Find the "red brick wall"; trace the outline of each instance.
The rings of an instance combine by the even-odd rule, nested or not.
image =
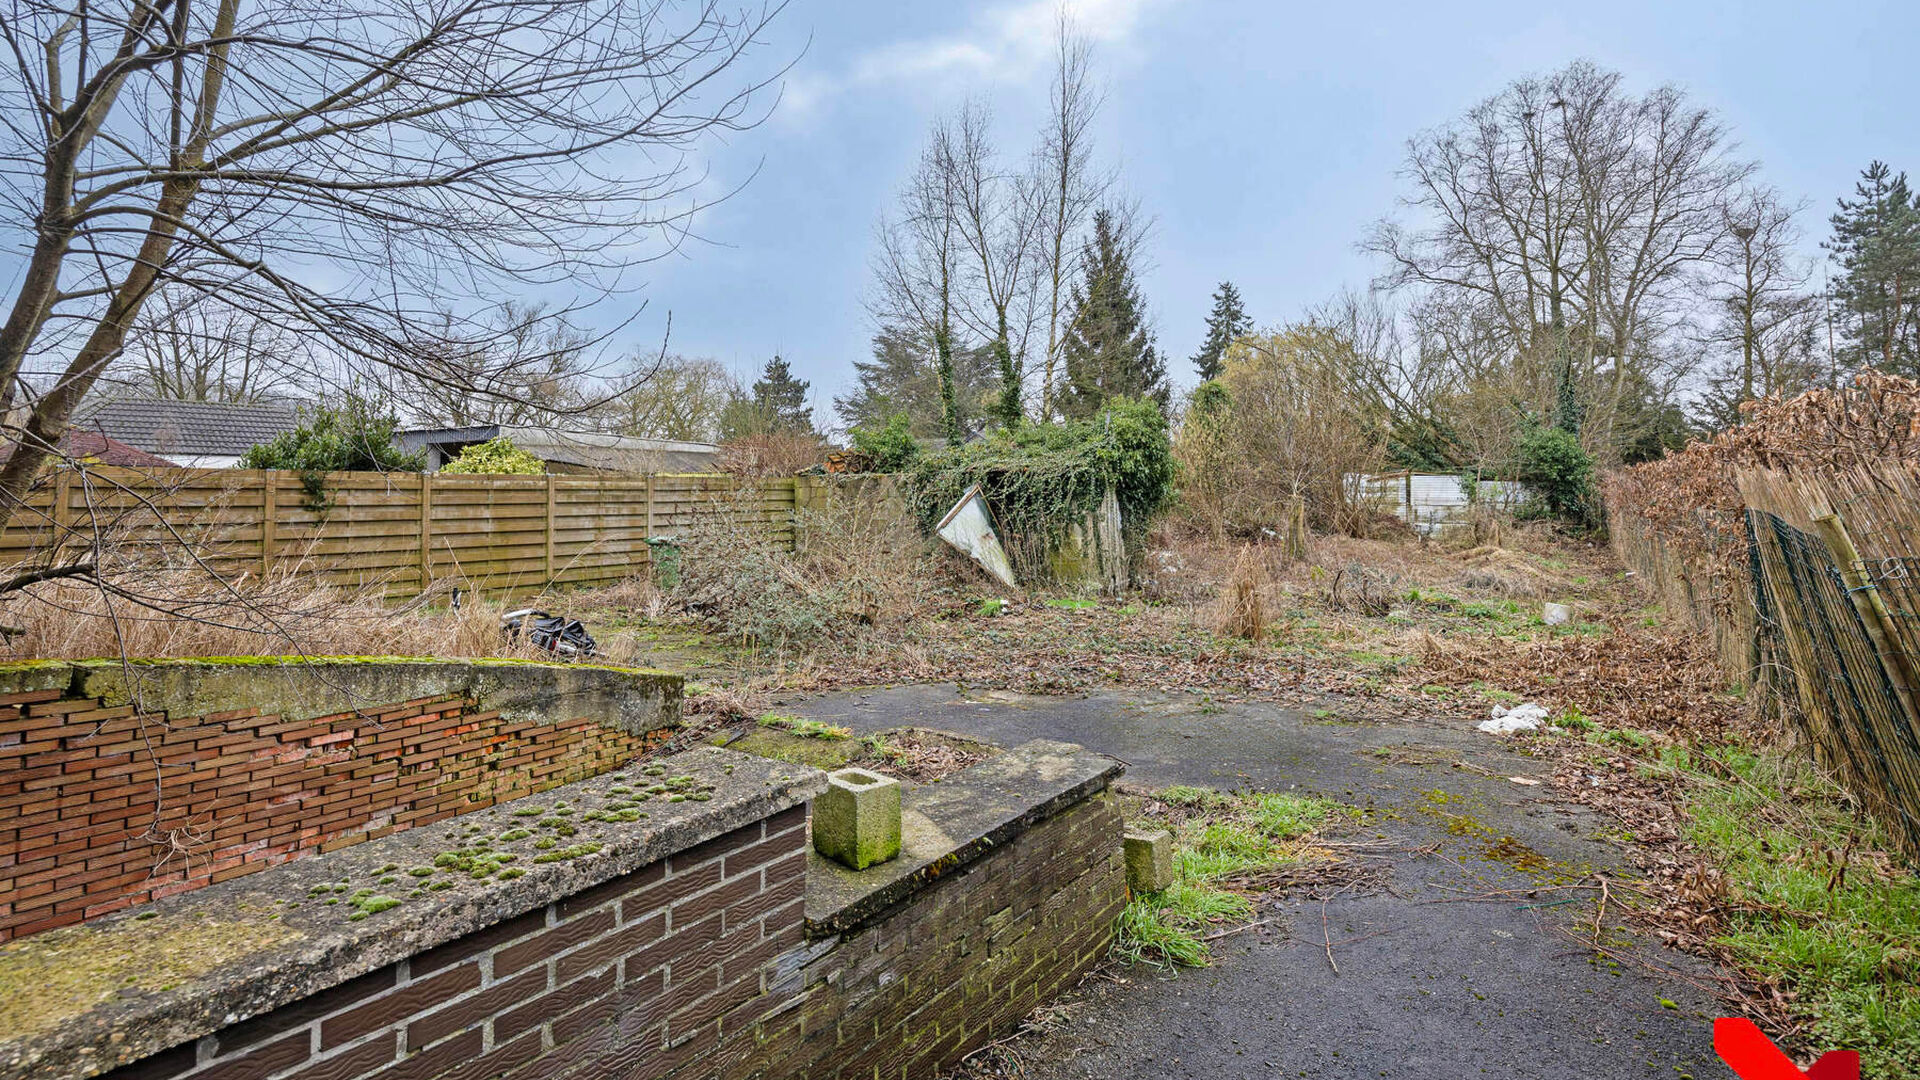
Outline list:
[[[147,715],[50,690],[0,696],[0,941],[72,923],[143,901],[246,874],[303,854],[334,849],[598,774],[629,760],[646,747],[644,741],[583,718],[557,723],[511,722],[457,697],[419,700],[295,722],[246,710],[189,717]]]
[[[1118,811],[1103,793],[1057,815],[919,893],[893,912],[836,942],[805,939],[804,897],[807,833],[801,808],[789,809],[600,886],[108,1074],[111,1080],[380,1080],[590,1078],[706,1080],[931,1076],[982,1044],[1011,1031],[1029,1012],[1066,988],[1104,953],[1125,895]]]

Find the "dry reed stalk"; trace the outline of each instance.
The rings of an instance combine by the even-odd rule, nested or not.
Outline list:
[[[111,575],[102,583],[79,580],[39,584],[0,600],[0,620],[23,629],[4,644],[6,653],[16,658],[182,657],[244,655],[425,655],[465,657],[541,655],[530,646],[505,642],[498,627],[503,604],[466,594],[459,609],[411,604],[397,609],[383,602],[378,589],[356,591],[315,584],[301,573],[223,583],[197,571],[166,570]]]
[[[1264,560],[1258,557],[1249,545],[1242,548],[1226,588],[1217,600],[1213,628],[1219,635],[1241,638],[1257,644],[1265,637],[1266,619],[1261,592],[1267,581]]]

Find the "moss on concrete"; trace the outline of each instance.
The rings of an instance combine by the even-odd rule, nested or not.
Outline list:
[[[680,723],[683,689],[681,677],[668,672],[594,664],[555,664],[513,659],[452,660],[382,656],[235,656],[179,659],[31,661],[0,665],[0,694],[56,689],[71,697],[97,698],[110,705],[137,703],[146,711],[182,716],[249,709],[299,720],[425,698],[464,697],[513,720],[557,720],[584,715],[638,737]]]
[[[132,995],[166,991],[232,961],[270,947],[300,939],[303,935],[264,912],[260,917],[222,920],[209,917],[189,922],[128,919],[100,928],[81,926],[45,932],[0,947],[0,1030],[15,1038],[56,1027],[107,1001]]]
[[[775,727],[759,727],[726,744],[729,749],[773,759],[809,765],[828,771],[840,768],[866,756],[868,750],[861,741],[850,739],[822,739],[795,735]]]

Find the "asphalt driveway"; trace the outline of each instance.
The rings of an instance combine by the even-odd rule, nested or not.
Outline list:
[[[1193,698],[1114,693],[1080,698],[965,693],[951,686],[909,686],[788,701],[783,710],[869,732],[911,723],[1008,745],[1040,736],[1079,743],[1129,762],[1126,785],[1154,789],[1174,784],[1323,795],[1366,810],[1353,835],[1395,847],[1386,888],[1326,900],[1281,900],[1261,913],[1268,922],[1217,942],[1215,964],[1166,978],[1144,968],[1121,969],[1120,980],[1093,980],[1071,1000],[1066,1021],[1027,1046],[1033,1078],[1262,1077],[1572,1080],[1733,1076],[1710,1052],[1713,997],[1681,977],[1599,959],[1579,943],[1593,932],[1592,891],[1524,891],[1548,884],[1627,874],[1602,822],[1584,808],[1555,799],[1549,785],[1514,781],[1542,778],[1545,765],[1455,722],[1370,722],[1362,715],[1308,715],[1259,703],[1216,706]],[[1607,920],[1608,947],[1703,975],[1691,959],[1636,939]],[[1502,889],[1517,892],[1496,901],[1473,899]]]

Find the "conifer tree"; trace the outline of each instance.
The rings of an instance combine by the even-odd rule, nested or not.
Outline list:
[[[1069,320],[1062,344],[1067,385],[1061,401],[1062,411],[1071,417],[1093,416],[1110,397],[1146,397],[1166,409],[1170,391],[1153,333],[1146,322],[1144,303],[1131,263],[1131,241],[1125,225],[1108,208],[1095,213],[1093,237],[1084,245],[1081,257],[1081,278],[1071,289]]]
[[[735,395],[722,411],[719,426],[723,439],[778,433],[804,433],[814,431],[811,406],[807,404],[810,383],[793,377],[789,363],[777,354],[767,362],[760,378],[753,383],[748,393]]]
[[[1253,320],[1246,314],[1241,296],[1231,281],[1223,281],[1213,296],[1214,306],[1206,321],[1207,333],[1200,351],[1192,358],[1202,383],[1217,379],[1221,373],[1226,349],[1234,340],[1253,331]]]
[[[943,386],[933,341],[909,327],[887,324],[872,339],[872,359],[853,361],[856,383],[846,394],[835,398],[835,410],[849,427],[881,428],[896,414],[906,414],[913,435],[929,439],[947,436]],[[955,350],[952,359],[956,417],[963,432],[979,429],[997,391],[993,357],[988,346]]]
[[[1839,199],[1839,210],[1830,218],[1833,234],[1825,245],[1838,271],[1833,284],[1833,297],[1842,313],[1846,342],[1841,357],[1851,364],[1911,375],[1920,372],[1920,201],[1910,189],[1904,172],[1897,175],[1883,162],[1873,161],[1855,187],[1856,199]]]

